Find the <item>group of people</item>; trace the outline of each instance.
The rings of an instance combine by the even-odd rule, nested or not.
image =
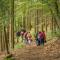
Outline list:
[[[25,41],[23,42],[30,45],[32,41],[33,41],[32,36],[30,32],[22,31],[18,32],[17,33],[18,36],[22,36],[22,40]],[[42,44],[43,46],[46,41],[46,36],[44,31],[41,32],[38,32],[35,36],[36,45],[38,46]]]
[[[32,41],[32,34],[31,36],[30,32],[22,31],[18,32],[17,31],[17,36],[20,37],[21,35],[22,39],[22,43],[23,42],[30,45]]]

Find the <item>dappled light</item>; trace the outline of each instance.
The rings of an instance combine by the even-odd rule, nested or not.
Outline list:
[[[60,0],[0,0],[0,60],[60,60]]]

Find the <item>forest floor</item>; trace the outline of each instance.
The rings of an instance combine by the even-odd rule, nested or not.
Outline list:
[[[60,37],[59,39],[55,38],[52,40],[47,42],[47,44],[46,42],[44,46],[36,46],[35,42],[34,44],[33,42],[31,46],[28,46],[28,45],[23,48],[16,49],[13,53],[12,51],[13,56],[15,59],[16,60],[60,60]],[[1,59],[0,57],[0,60],[4,60],[2,59],[3,57],[3,55]]]
[[[30,46],[27,46],[23,49],[17,49],[19,50],[15,51],[14,56],[16,60],[60,60],[60,39],[57,40],[55,39],[45,44],[43,48],[43,46],[38,46],[38,47],[35,45],[34,44]]]

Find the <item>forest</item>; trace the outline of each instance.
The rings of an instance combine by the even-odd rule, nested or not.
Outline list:
[[[33,54],[32,54],[33,52],[35,53],[35,54],[37,56],[38,54],[35,53],[37,51],[37,53],[39,52],[39,53],[41,53],[41,51],[43,51],[46,50],[46,48],[48,47],[48,49],[51,49],[52,47],[50,46],[50,43],[53,46],[54,49],[56,47],[56,49],[59,49],[57,50],[59,54],[56,55],[56,56],[53,57],[56,57],[56,56],[59,55],[59,59],[58,58],[56,59],[55,60],[60,60],[60,55],[59,54],[60,54],[60,52],[58,50],[60,50],[60,48],[59,45],[58,45],[60,41],[59,40],[60,40],[60,0],[0,0],[0,55],[2,56],[0,58],[1,58],[1,60],[15,60],[15,58],[16,58],[16,60],[40,60],[41,57],[41,60],[44,60],[42,55],[42,59],[41,56],[39,55],[39,57],[31,57]],[[23,30],[27,31],[27,32],[30,32],[32,36],[33,43],[32,43],[33,46],[35,44],[36,45],[36,43],[35,42],[36,40],[35,40],[36,33],[38,33],[39,31],[45,31],[46,34],[46,41],[47,41],[47,43],[45,43],[47,46],[43,48],[42,47],[34,46],[33,48],[32,46],[26,47],[26,44],[22,40],[24,40],[23,36],[21,36],[20,35],[18,36],[16,35],[17,34],[17,32],[21,32]],[[16,58],[16,56],[15,56],[15,50],[16,50],[16,55],[18,55],[19,57]],[[26,52],[25,55],[27,55],[24,57],[24,53],[21,53],[21,50],[22,52]],[[49,59],[46,59],[44,56],[45,60],[49,60]],[[12,57],[13,54],[13,59],[10,58]],[[53,58],[51,59],[50,60],[54,60]],[[41,49],[40,52],[38,50]],[[34,49],[35,49],[35,52],[34,52]],[[52,50],[56,52],[55,50]],[[31,53],[29,51],[32,51]],[[57,46],[55,44],[57,44]],[[49,45],[50,47],[48,47]],[[23,49],[24,51],[22,51]],[[28,50],[28,52],[26,50]],[[20,53],[20,55],[18,53]],[[48,54],[46,53],[47,51],[45,53]],[[28,56],[28,57],[25,57]],[[30,59],[29,56],[30,56]],[[53,41],[55,41],[53,42]],[[57,47],[58,46],[58,48]],[[20,56],[20,55],[22,55]],[[30,56],[30,55],[32,55]],[[52,43],[51,42],[52,42]],[[57,43],[56,43],[57,42]],[[55,43],[55,44],[54,43]],[[55,45],[55,46],[54,45]],[[20,50],[20,51],[19,50]],[[30,55],[29,54],[30,54]],[[44,54],[43,54],[44,55]],[[4,56],[3,56],[4,55]],[[3,56],[3,57],[2,57]],[[49,57],[50,58],[50,57]]]

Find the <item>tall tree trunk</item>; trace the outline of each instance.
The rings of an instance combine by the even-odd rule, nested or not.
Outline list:
[[[43,18],[42,20],[42,28],[41,28],[43,32]]]
[[[5,40],[6,46],[7,54],[11,53],[9,51],[8,43],[8,39],[6,29],[4,25],[4,30]]]
[[[36,9],[35,12],[35,31],[37,34],[36,29],[37,31],[36,26]]]
[[[46,16],[45,22],[46,28],[46,33],[47,31],[47,18]]]
[[[53,20],[53,15],[52,17],[51,26],[52,30],[51,34],[52,32],[52,38],[53,36],[53,25],[54,21]]]
[[[37,24],[37,33],[39,29],[39,23],[38,14],[39,10],[37,8],[36,16],[37,14],[36,26]]]
[[[24,28],[25,30],[26,26],[26,20],[25,22],[26,19],[25,12],[23,16],[22,14],[22,28]]]
[[[2,30],[0,33],[0,40],[1,38],[0,42],[1,46],[1,51],[3,51],[2,42]]]
[[[12,47],[14,50],[14,0],[11,0],[11,39]]]

